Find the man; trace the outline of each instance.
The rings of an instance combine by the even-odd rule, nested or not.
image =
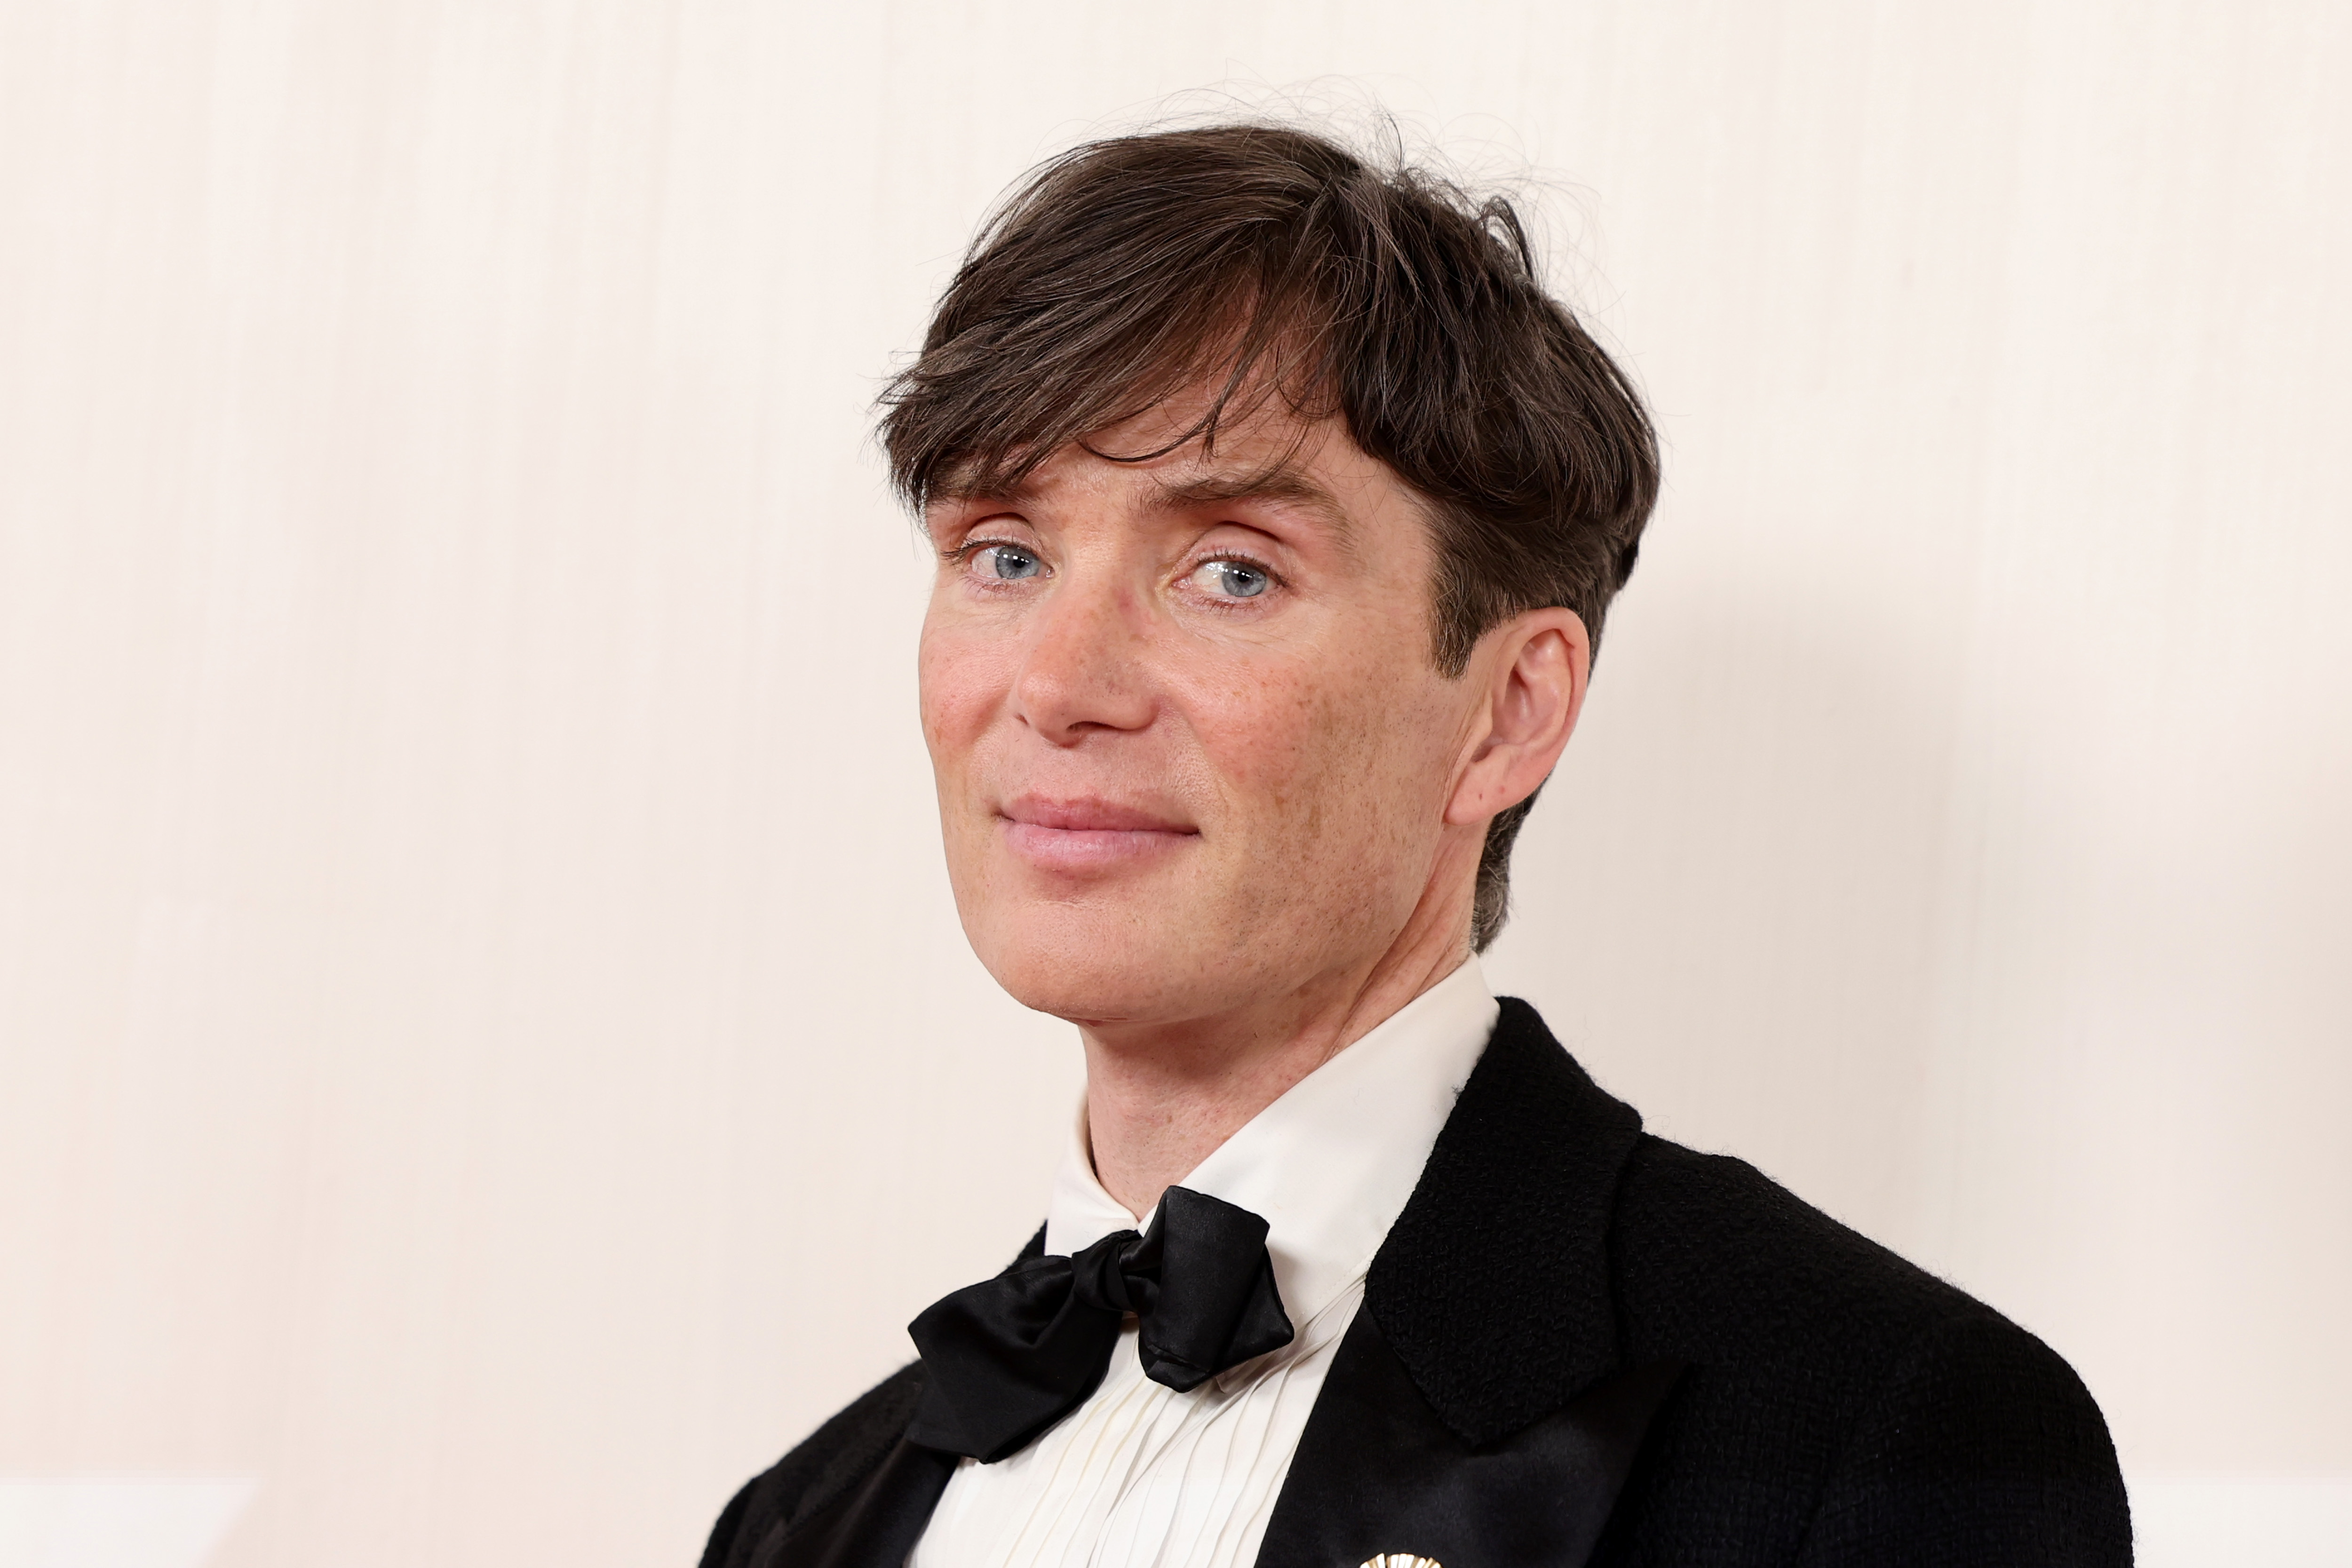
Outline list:
[[[915,1321],[919,1360],[857,1401],[737,1495],[712,1533],[705,1568],[1248,1567],[2127,1563],[2130,1530],[2111,1447],[2096,1408],[2064,1363],[2019,1328],[1800,1203],[1746,1165],[1660,1142],[1576,1067],[1526,1005],[1489,995],[1475,959],[1503,922],[1512,837],[1574,728],[1608,602],[1629,574],[1657,482],[1653,432],[1627,381],[1539,284],[1512,209],[1296,130],[1244,125],[1108,140],[1051,163],[984,228],[888,403],[887,452],[940,558],[920,651],[921,708],[958,908],[978,955],[1015,999],[1077,1024],[1088,1069],[1084,1110],[1039,1236],[1005,1274],[951,1295]]]

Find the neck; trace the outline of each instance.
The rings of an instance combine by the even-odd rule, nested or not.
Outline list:
[[[1427,899],[1388,950],[1360,964],[1332,973],[1266,1003],[1174,1024],[1122,1026],[1115,1030],[1081,1026],[1087,1070],[1087,1121],[1095,1173],[1108,1193],[1132,1214],[1144,1215],[1214,1150],[1298,1081],[1459,967],[1469,957],[1467,897],[1439,900],[1448,908],[1431,908]]]

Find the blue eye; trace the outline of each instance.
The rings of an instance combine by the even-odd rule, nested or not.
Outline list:
[[[1017,546],[1007,544],[989,545],[976,553],[983,570],[997,578],[1004,580],[1021,580],[1034,577],[1042,572],[1042,563],[1034,554]]]
[[[1204,563],[1193,574],[1203,588],[1224,597],[1247,598],[1261,595],[1270,584],[1271,579],[1265,571],[1241,561],[1224,560]]]

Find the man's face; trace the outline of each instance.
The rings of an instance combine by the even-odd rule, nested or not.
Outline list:
[[[1181,1024],[1362,974],[1395,942],[1440,869],[1475,854],[1480,829],[1444,822],[1485,689],[1478,679],[1448,680],[1432,665],[1432,541],[1417,499],[1332,423],[1305,426],[1274,413],[1222,434],[1211,458],[1193,442],[1149,463],[1113,463],[1074,445],[1052,456],[1014,495],[941,500],[926,519],[940,563],[919,649],[922,718],[937,780],[949,868],[966,932],[985,966],[1024,1005],[1085,1024]],[[1182,429],[1198,405],[1181,401],[1087,443],[1101,452],[1150,451]],[[1250,484],[1278,463],[1275,483]]]

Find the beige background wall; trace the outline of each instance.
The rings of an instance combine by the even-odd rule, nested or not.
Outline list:
[[[1209,82],[1375,94],[1472,168],[1540,167],[1559,274],[1655,399],[1671,469],[1651,549],[1612,625],[1588,724],[1520,851],[1521,911],[1489,965],[1668,1135],[1745,1154],[1821,1205],[1991,1300],[2068,1353],[2102,1400],[2171,1562],[2231,1508],[2300,1522],[2303,1561],[2352,1562],[2352,734],[2351,12],[2335,0],[1935,4],[1218,0],[1192,7],[599,0],[0,0],[0,1552],[64,1563],[85,1479],[223,1478],[221,1568],[683,1564],[730,1487],[906,1353],[904,1319],[1007,1255],[1034,1222],[1078,1078],[1067,1031],[1003,999],[963,949],[934,847],[908,655],[926,571],[865,443],[868,403],[989,198],[1034,159]],[[213,1525],[107,1562],[199,1560]]]

